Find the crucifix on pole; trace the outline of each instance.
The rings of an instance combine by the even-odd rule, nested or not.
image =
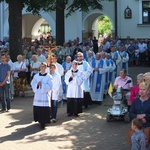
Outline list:
[[[47,63],[49,67],[52,62],[52,51],[53,51],[59,46],[54,46],[48,45],[50,46],[44,46],[42,47],[48,51],[48,56],[47,60],[48,62]]]

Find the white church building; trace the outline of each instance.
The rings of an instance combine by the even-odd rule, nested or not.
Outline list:
[[[77,11],[67,18],[65,18],[65,41],[68,41],[70,39],[76,39],[74,38],[78,37],[81,39],[90,35],[91,36],[96,36],[98,39],[98,17],[101,15],[106,15],[111,21],[113,26],[112,33],[113,35],[117,35],[122,39],[127,38],[125,37],[130,36],[132,38],[141,38],[148,39],[150,36],[150,0],[119,0],[115,1],[111,2],[106,1],[102,1],[103,9],[104,10],[92,10],[88,13],[82,12]],[[41,16],[36,16],[29,12],[26,12],[26,11],[25,7],[22,12],[22,36],[23,38],[34,39],[38,37],[40,33],[38,32],[46,32],[50,30],[52,31],[52,34],[55,38],[56,34],[56,27],[55,29],[56,19],[55,12],[45,12],[41,11]],[[6,37],[9,37],[8,10],[8,6],[6,3],[2,2],[0,4],[0,40],[2,40]],[[69,6],[72,0],[68,0],[68,4],[67,5]]]

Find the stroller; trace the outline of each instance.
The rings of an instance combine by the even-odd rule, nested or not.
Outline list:
[[[118,119],[122,119],[126,122],[128,122],[126,123],[130,122],[130,116],[128,110],[127,101],[125,93],[129,92],[130,91],[126,89],[122,89],[124,88],[120,86],[119,85],[116,91],[113,95],[112,100],[113,98],[113,106],[107,110],[107,115],[106,119],[108,123],[109,122],[114,118]],[[124,86],[129,83],[131,83],[131,80],[128,80]]]

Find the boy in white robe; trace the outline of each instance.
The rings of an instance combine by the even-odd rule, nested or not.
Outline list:
[[[51,108],[51,122],[55,122],[54,123],[56,122],[57,110],[58,104],[59,94],[60,90],[59,90],[61,86],[61,79],[60,75],[56,72],[55,73],[56,67],[56,66],[53,62],[50,66],[50,72],[52,76],[53,81],[52,79],[53,84],[52,91],[52,99],[51,103],[52,101]]]
[[[61,78],[64,74],[64,69],[61,64],[60,65],[57,61],[57,57],[55,54],[52,58],[52,64],[53,62],[56,66],[56,68],[55,73],[56,71],[59,75],[60,73]],[[59,102],[62,101],[63,97],[63,89],[61,84],[59,91],[60,89],[59,96],[58,102],[59,100]]]

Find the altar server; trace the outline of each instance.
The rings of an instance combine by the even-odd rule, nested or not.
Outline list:
[[[31,85],[34,93],[33,108],[33,114],[35,123],[37,120],[40,123],[41,127],[41,129],[44,129],[46,123],[50,123],[50,116],[51,98],[52,82],[52,78],[50,74],[48,73],[46,73],[46,69],[47,65],[44,61],[40,66],[40,73],[38,73],[36,74],[31,82]]]
[[[67,96],[66,94],[67,100],[67,112],[68,116],[73,116],[71,115],[78,116],[79,113],[82,113],[82,105],[83,91],[81,87],[81,85],[83,82],[82,73],[81,71],[77,69],[78,62],[74,60],[72,63],[72,68],[68,71],[67,72],[65,75],[65,81],[68,86],[67,91]]]
[[[55,123],[56,122],[57,110],[58,104],[59,94],[60,90],[59,90],[61,86],[61,76],[54,70],[56,70],[56,66],[53,62],[50,66],[50,72],[52,76],[53,81],[52,79],[53,86],[52,89],[52,99],[51,103],[52,101],[51,108],[51,122]]]

